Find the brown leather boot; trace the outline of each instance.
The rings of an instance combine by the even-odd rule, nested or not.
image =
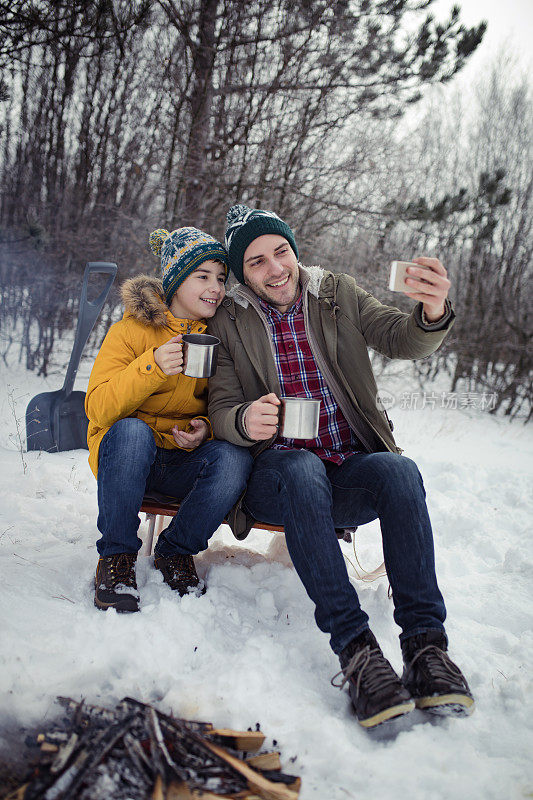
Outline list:
[[[389,662],[385,657],[373,633],[367,629],[352,641],[339,655],[341,670],[332,680],[332,685],[342,687],[347,683],[350,696],[359,724],[367,728],[372,728],[393,718],[407,714],[415,708],[415,704],[408,690],[404,688],[398,676]],[[343,678],[339,684],[334,682],[341,674]]]
[[[135,566],[137,555],[133,553],[122,553],[99,558],[95,578],[95,592],[94,603],[97,608],[104,610],[115,608],[117,612],[124,613],[139,611],[139,594],[137,588],[135,572]]]
[[[154,565],[163,575],[164,581],[170,588],[179,592],[180,596],[187,594],[190,589],[199,589],[201,594],[204,594],[206,590],[204,582],[200,580],[197,574],[192,555],[173,554],[173,555],[166,557],[156,555],[154,561]]]
[[[475,706],[474,699],[465,677],[447,653],[447,641],[444,633],[435,629],[407,638],[402,645],[405,668],[402,681],[413,697],[417,707],[431,713],[444,715],[467,716],[473,713]]]

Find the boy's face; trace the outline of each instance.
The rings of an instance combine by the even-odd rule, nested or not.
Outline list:
[[[243,269],[244,281],[258,296],[283,313],[289,309],[298,297],[299,289],[299,273],[297,259],[294,252],[286,239],[278,234],[264,234],[252,241],[245,251],[243,259]]]
[[[200,264],[198,268],[187,277],[175,292],[170,305],[170,311],[176,318],[196,320],[212,317],[225,296],[225,268],[219,261],[207,260]]]

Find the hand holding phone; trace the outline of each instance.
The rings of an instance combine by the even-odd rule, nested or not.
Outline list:
[[[423,311],[422,319],[431,322],[439,321],[445,313],[446,302],[451,284],[444,266],[438,258],[420,257],[411,262],[394,261],[391,265],[391,271],[389,283],[389,288],[393,291],[401,291],[412,299],[422,303]],[[408,269],[413,271],[408,273]]]
[[[431,271],[431,267],[412,262],[398,261],[393,261],[391,265],[389,284],[389,289],[392,291],[405,292],[412,292],[414,289],[405,282],[407,277],[414,277],[408,275],[407,270],[408,267],[414,267],[418,269],[425,269]],[[416,278],[419,280],[424,280],[421,278]]]

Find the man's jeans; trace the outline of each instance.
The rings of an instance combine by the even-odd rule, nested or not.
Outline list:
[[[97,525],[102,535],[96,546],[101,557],[123,552],[136,553],[142,544],[137,535],[140,520],[138,515],[145,492],[153,490],[182,500],[179,511],[170,524],[160,535],[155,550],[158,555],[167,556],[177,553],[193,555],[207,548],[209,539],[244,490],[252,465],[252,459],[248,450],[222,441],[208,441],[191,451],[163,449],[156,446],[152,431],[146,423],[135,418],[127,418],[117,421],[104,436],[99,449],[98,492],[99,513]]]
[[[245,498],[246,509],[258,520],[284,526],[288,550],[296,570],[316,608],[315,619],[320,629],[330,634],[330,645],[336,654],[368,626],[368,615],[361,609],[356,591],[350,582],[334,527],[349,527],[380,519],[385,563],[395,605],[394,618],[402,630],[401,638],[432,629],[444,630],[445,606],[436,581],[432,531],[425,500],[423,481],[415,463],[408,458],[392,453],[355,453],[340,465],[322,462],[315,454],[305,450],[285,450],[267,449],[256,458]]]

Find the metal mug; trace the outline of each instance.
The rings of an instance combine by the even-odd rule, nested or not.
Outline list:
[[[319,426],[320,405],[321,401],[308,398],[280,397],[281,405],[279,419],[279,432],[284,438],[309,440],[317,438]]]
[[[218,346],[221,342],[217,337],[205,334],[185,334],[182,338],[183,368],[183,374],[190,377],[201,378],[208,378],[215,374],[217,365]]]

